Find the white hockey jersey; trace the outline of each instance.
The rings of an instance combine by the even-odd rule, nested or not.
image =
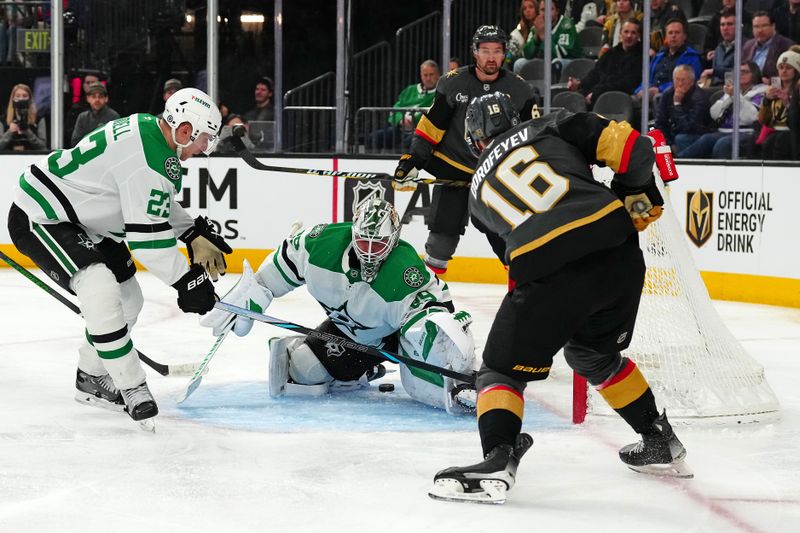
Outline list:
[[[193,220],[174,199],[174,195],[181,190],[182,168],[175,152],[170,149],[159,127],[157,118],[147,114],[134,114],[108,123],[85,136],[75,148],[57,150],[28,168],[19,180],[14,201],[28,216],[32,222],[43,224],[71,222],[83,228],[92,240],[97,242],[106,237],[118,242],[125,240],[136,259],[164,283],[171,285],[188,271],[187,259],[178,251],[177,238],[193,225]]]
[[[448,287],[428,270],[411,245],[401,240],[382,265],[376,278],[370,283],[363,281],[355,254],[352,250],[351,222],[315,226],[283,241],[280,247],[266,258],[256,273],[259,283],[271,290],[276,298],[304,284],[309,292],[321,305],[330,319],[346,336],[359,343],[372,346],[380,346],[384,337],[397,332],[401,333],[429,313],[440,311],[451,312],[453,308]]]

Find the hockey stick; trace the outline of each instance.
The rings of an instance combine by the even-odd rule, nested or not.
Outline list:
[[[267,165],[260,162],[246,147],[240,137],[245,133],[244,128],[236,128],[230,138],[238,156],[242,158],[249,166],[258,170],[320,176],[336,177],[346,179],[366,180],[395,181],[394,176],[384,173],[354,172],[313,169],[306,169]],[[429,178],[412,182],[416,184],[440,184],[455,187],[469,187],[471,183],[466,181]]]
[[[319,331],[240,307],[223,302],[217,302],[214,307],[219,309],[238,315],[286,329],[299,332],[311,337],[380,358],[391,362],[403,364],[432,372],[474,385],[475,381],[475,372],[469,375],[444,368],[381,349],[368,346],[344,338]]]
[[[80,308],[74,303],[12,259],[0,250],[0,259],[1,259],[47,293],[63,304],[77,315],[81,315]],[[192,375],[196,370],[199,364],[191,363],[168,365],[156,362],[137,350],[140,359],[158,373],[164,376],[181,376]]]
[[[206,369],[211,360],[226,337],[231,330],[235,322],[235,318],[231,317],[231,319],[217,338],[205,357],[201,362],[189,381],[181,394],[175,402],[179,404],[186,400],[200,385]]]

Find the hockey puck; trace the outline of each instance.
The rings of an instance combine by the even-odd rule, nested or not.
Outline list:
[[[383,383],[378,386],[378,390],[381,392],[391,392],[395,390],[395,388],[394,384],[390,383]]]

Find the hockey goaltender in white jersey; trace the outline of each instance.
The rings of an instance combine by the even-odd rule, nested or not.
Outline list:
[[[454,312],[447,285],[429,271],[411,245],[399,239],[400,227],[399,217],[392,204],[380,199],[370,199],[358,209],[352,223],[320,224],[291,235],[262,263],[255,274],[245,261],[242,280],[223,298],[224,302],[262,312],[276,298],[304,284],[329,317],[316,329],[374,347],[378,347],[459,372],[471,371],[474,358],[474,342],[469,327],[472,318],[465,311]],[[304,336],[288,336],[270,339],[269,393],[275,397],[284,394],[321,395],[330,390],[363,386],[385,372],[380,359]],[[458,384],[433,372],[400,365],[403,388],[416,400],[452,412],[463,412],[462,405],[450,395]],[[231,313],[216,309],[200,320],[202,325],[214,328],[217,336],[231,319]],[[252,326],[252,320],[239,316],[234,324],[234,333],[246,335]]]
[[[77,296],[85,323],[85,340],[80,348],[76,384],[78,401],[126,412],[147,429],[153,429],[152,418],[159,412],[145,381],[145,375],[129,335],[144,301],[134,274],[136,269],[128,249],[160,280],[178,290],[178,305],[184,312],[205,313],[215,304],[214,288],[209,278],[225,271],[224,254],[232,251],[204,218],[192,219],[173,198],[181,188],[182,170],[180,162],[200,153],[211,154],[217,142],[222,117],[211,99],[200,90],[187,88],[176,92],[166,102],[163,120],[147,114],[136,114],[110,122],[85,136],[73,149],[59,149],[32,165],[20,177],[9,216],[9,232],[15,246],[65,289]],[[177,238],[187,244],[192,262],[191,267],[178,249]]]

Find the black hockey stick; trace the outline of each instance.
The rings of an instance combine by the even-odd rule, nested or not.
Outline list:
[[[81,315],[80,308],[74,303],[8,256],[4,252],[0,251],[0,258],[10,266],[16,270],[40,288],[60,302],[76,314]],[[194,363],[190,363],[171,365],[162,364],[151,359],[141,352],[137,350],[140,359],[158,373],[164,376],[183,376],[187,375],[191,376],[197,369],[199,365]]]
[[[345,338],[319,331],[240,307],[222,302],[216,302],[215,308],[226,311],[285,329],[295,331],[323,341],[335,344],[392,362],[403,364],[432,372],[474,385],[475,381],[475,372],[469,375],[444,368],[381,349],[367,346]]]
[[[336,177],[346,179],[390,181],[396,181],[393,175],[385,173],[355,172],[313,169],[306,169],[267,165],[260,162],[246,147],[240,137],[245,134],[245,128],[236,128],[230,138],[238,156],[242,158],[249,166],[258,170],[320,176]],[[466,181],[428,178],[413,182],[420,184],[441,184],[456,187],[467,187],[471,183]]]

